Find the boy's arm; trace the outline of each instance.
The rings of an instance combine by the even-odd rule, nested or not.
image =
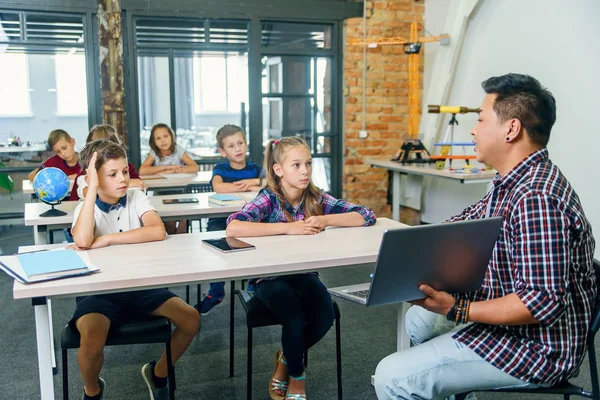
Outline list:
[[[164,240],[166,235],[164,225],[159,215],[153,209],[144,213],[141,218],[144,226],[139,228],[123,232],[114,233],[101,236],[96,239],[91,246],[91,248],[98,248],[116,244],[128,244],[141,243]]]
[[[33,182],[34,179],[36,175],[40,170],[42,168],[38,167],[36,168],[28,174],[28,179]]]
[[[220,175],[214,175],[212,179],[212,186],[214,191],[218,193],[229,193],[251,191],[259,191],[263,187],[258,186],[259,178],[255,178],[247,179],[242,180],[231,183],[225,183]]]
[[[95,166],[97,156],[95,152],[90,161],[90,166],[87,170],[87,177],[88,187],[84,199],[83,205],[78,215],[71,231],[75,244],[81,248],[90,248],[94,242],[94,225],[95,227],[94,215],[95,203],[97,195],[98,185],[98,178]]]

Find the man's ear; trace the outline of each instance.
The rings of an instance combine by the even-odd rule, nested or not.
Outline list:
[[[282,177],[282,169],[280,165],[276,163],[274,164],[273,165],[273,170],[276,175],[280,178]]]
[[[515,118],[508,120],[508,131],[506,136],[510,138],[510,140],[514,140],[519,137],[522,133],[523,128],[520,120],[516,118]]]

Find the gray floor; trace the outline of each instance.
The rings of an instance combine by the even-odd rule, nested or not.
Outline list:
[[[229,304],[227,300],[209,315],[202,318],[201,332],[188,351],[177,364],[177,399],[244,399],[246,394],[246,332],[243,313],[240,307],[236,308],[235,377],[228,378],[229,342]],[[379,307],[370,309],[344,301],[339,301],[342,317],[342,345],[344,392],[344,399],[377,399],[369,381],[378,361],[396,349],[396,308],[392,306]],[[12,299],[12,280],[0,273],[0,302],[3,306],[1,312],[0,344],[0,399],[39,399],[33,311],[29,301]],[[158,356],[162,350],[161,345],[140,345],[134,346],[106,348],[105,363],[101,374],[107,382],[106,399],[149,399],[140,371],[141,365]],[[333,328],[327,336],[310,351],[307,371],[309,400],[337,399],[335,373],[335,334]],[[280,330],[274,327],[255,330],[254,341],[254,383],[253,394],[255,399],[268,399],[267,384],[272,372],[272,357],[278,346]],[[21,226],[10,227],[5,226],[0,229],[0,251],[5,254],[15,252],[18,246],[33,243],[31,229]],[[363,282],[371,271],[369,267],[354,267],[322,272],[323,281],[330,286]],[[58,334],[73,312],[74,299],[59,299],[54,301],[54,333]],[[74,350],[69,356],[70,394],[72,398],[80,398],[81,384]],[[549,396],[534,396],[479,393],[478,399],[543,399]],[[589,385],[589,375],[586,361],[577,382]],[[61,398],[62,382],[59,375],[55,377],[56,399]],[[174,288],[177,293],[184,297],[184,288]]]

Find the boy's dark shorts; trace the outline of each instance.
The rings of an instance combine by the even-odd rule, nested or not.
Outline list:
[[[72,329],[76,331],[76,320],[87,314],[94,313],[99,313],[109,318],[112,324],[118,323],[121,319],[143,318],[148,316],[168,300],[178,296],[166,289],[151,289],[147,290],[77,297],[76,302],[76,308],[73,316],[69,323]]]

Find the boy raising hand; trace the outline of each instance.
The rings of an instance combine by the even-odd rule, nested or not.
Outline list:
[[[75,244],[80,248],[99,248],[111,245],[138,243],[165,240],[165,229],[160,217],[149,203],[145,194],[137,190],[127,192],[129,172],[125,150],[122,146],[107,140],[97,140],[88,144],[81,152],[81,163],[87,174],[88,189],[83,202],[75,210],[72,231]],[[171,337],[172,357],[174,363],[188,347],[199,329],[200,321],[198,313],[173,293],[165,289],[151,289],[131,292],[77,297],[76,309],[69,324],[80,333],[81,337],[78,360],[84,386],[84,400],[101,399],[105,388],[105,382],[99,376],[103,361],[103,349],[111,325],[123,317],[143,315],[167,317],[175,327]],[[153,361],[142,366],[142,375],[148,387],[151,400],[168,399],[168,394],[166,354],[163,353],[158,362]]]

